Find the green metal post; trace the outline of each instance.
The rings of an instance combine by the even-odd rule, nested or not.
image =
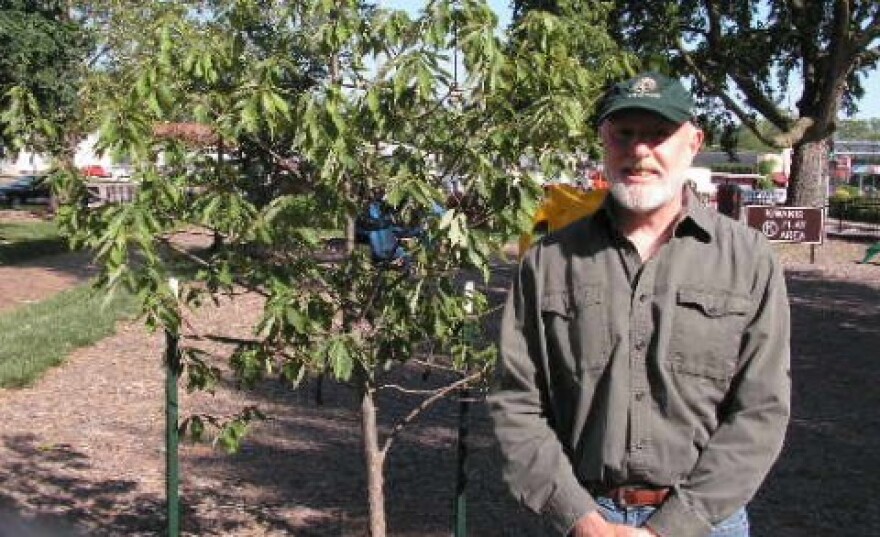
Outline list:
[[[466,494],[467,478],[466,466],[468,453],[467,440],[469,428],[470,392],[466,387],[459,390],[459,419],[457,449],[457,468],[456,491],[454,510],[454,537],[467,537],[467,498]],[[466,300],[465,309],[468,314],[473,313],[473,296],[475,292],[474,281],[466,281],[465,286],[465,294]],[[471,345],[474,337],[472,325],[468,321],[463,328],[463,337],[466,347]],[[466,366],[464,375],[468,374]]]
[[[469,398],[470,394],[468,389],[461,389],[459,397],[459,420],[457,454],[457,469],[455,511],[455,537],[467,537],[467,501],[466,490],[467,480],[466,463],[468,454],[467,441],[469,430],[469,409],[470,405]]]
[[[166,329],[166,352],[165,356],[166,364],[166,459],[166,492],[168,537],[179,537],[180,533],[179,478],[178,429],[178,382],[180,371],[180,361],[178,345],[179,341],[178,335]]]

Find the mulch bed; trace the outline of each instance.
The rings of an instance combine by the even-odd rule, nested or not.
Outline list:
[[[0,412],[4,417],[0,438],[0,536],[157,535],[164,534],[163,335],[151,334],[138,324],[123,324],[116,335],[72,354],[66,364],[49,372],[34,387],[0,392]],[[750,508],[755,536],[875,535],[880,524],[880,506],[863,500],[880,487],[872,455],[880,436],[880,393],[873,385],[880,369],[880,264],[857,265],[866,245],[830,240],[818,250],[817,264],[810,264],[808,246],[779,247],[788,274],[793,315],[794,414],[783,456]],[[275,382],[266,382],[250,393],[223,386],[214,394],[183,394],[181,413],[208,411],[224,415],[248,404],[258,404],[271,418],[254,426],[241,452],[230,456],[203,445],[186,444],[181,449],[183,528],[186,535],[266,536],[271,535],[323,536],[364,535],[366,508],[355,400],[347,388],[325,385],[324,406],[316,406],[314,382],[294,392]],[[400,438],[390,454],[387,481],[389,533],[396,536],[443,536],[451,534],[455,481],[456,405],[449,401],[435,407]],[[543,536],[541,523],[515,505],[502,486],[483,404],[476,404],[471,425],[468,509],[471,536]],[[256,297],[245,296],[200,313],[193,321],[203,330],[245,336],[261,305]],[[418,401],[409,396],[383,398],[381,412],[398,417]],[[510,266],[497,267],[498,282],[490,290],[494,300],[502,299]],[[0,295],[21,280],[1,278]]]

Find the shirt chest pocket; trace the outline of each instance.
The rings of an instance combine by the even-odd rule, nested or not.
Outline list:
[[[742,334],[751,305],[749,296],[733,294],[725,291],[700,289],[683,287],[678,290],[674,309],[673,330],[670,344],[672,369],[678,372],[725,381],[729,381],[735,372]]]
[[[579,379],[583,376],[584,371],[601,369],[607,364],[608,358],[609,326],[603,287],[592,285],[584,285],[571,291],[567,290],[545,293],[542,298],[541,313],[549,359],[554,366],[563,368]]]

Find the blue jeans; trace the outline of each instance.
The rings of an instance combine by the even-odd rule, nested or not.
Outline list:
[[[642,507],[621,507],[615,504],[613,500],[602,497],[596,498],[602,516],[609,522],[637,527],[643,526],[656,508],[648,506]],[[748,518],[745,508],[741,508],[731,516],[714,527],[710,537],[749,537],[750,531]]]

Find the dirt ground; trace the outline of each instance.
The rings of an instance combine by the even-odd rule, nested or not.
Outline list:
[[[163,338],[136,324],[123,324],[116,335],[72,354],[64,365],[49,372],[34,387],[0,392],[0,536],[79,536],[160,535],[164,533]],[[875,535],[880,524],[880,506],[871,498],[880,488],[875,447],[880,440],[880,391],[874,387],[880,371],[880,264],[858,265],[866,245],[831,240],[818,250],[817,264],[809,264],[809,246],[779,247],[787,269],[793,312],[794,414],[784,453],[751,507],[754,536]],[[230,456],[199,444],[181,447],[183,526],[185,535],[264,536],[318,536],[363,535],[366,512],[354,398],[345,388],[326,388],[324,406],[316,406],[314,382],[295,392],[269,381],[250,393],[223,386],[214,394],[182,395],[181,412],[231,413],[245,404],[258,404],[271,418],[255,426],[240,453]],[[455,485],[456,405],[443,402],[401,437],[389,457],[387,488],[391,536],[449,536]],[[541,524],[517,506],[503,490],[483,404],[475,404],[471,424],[468,495],[469,531],[474,536],[544,536]],[[245,296],[203,312],[192,321],[202,331],[244,336],[259,307],[258,298]],[[85,261],[77,260],[62,270],[48,258],[0,276],[0,296],[12,296],[23,287],[39,288],[57,272],[70,274]],[[414,397],[384,398],[381,411],[398,417],[418,402]],[[510,265],[497,266],[498,285],[488,289],[495,300],[501,300]],[[46,294],[62,285],[45,284]]]
[[[90,263],[90,257],[84,253],[51,256],[13,266],[0,265],[0,313],[30,303],[39,301],[60,291],[66,289],[95,274],[95,269]],[[42,217],[25,211],[7,210],[0,210],[0,221],[21,221],[36,220]]]

